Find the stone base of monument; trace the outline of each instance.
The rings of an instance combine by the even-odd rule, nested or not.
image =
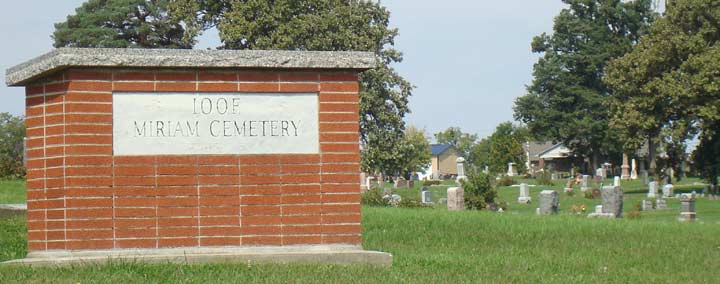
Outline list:
[[[605,218],[612,219],[616,218],[615,214],[611,213],[592,213],[588,215],[588,218]]]
[[[694,212],[681,212],[678,218],[678,221],[683,222],[692,222],[696,220],[696,213]]]
[[[350,245],[313,245],[315,246],[251,247],[176,248],[158,249],[132,249],[110,250],[74,251],[58,251],[30,252],[26,258],[13,260],[0,263],[2,265],[39,266],[58,266],[81,265],[111,262],[177,263],[183,264],[204,263],[304,263],[331,264],[364,264],[388,267],[392,266],[392,254],[374,251],[367,251],[358,246]]]
[[[27,208],[26,204],[0,204],[0,218],[5,218],[14,216],[19,215],[23,215],[27,213]]]
[[[521,204],[530,204],[532,202],[532,198],[530,197],[519,197],[517,200],[518,203]]]

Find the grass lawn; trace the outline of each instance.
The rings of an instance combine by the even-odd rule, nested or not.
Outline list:
[[[473,211],[449,212],[439,207],[432,209],[410,209],[363,207],[363,241],[366,249],[390,252],[395,256],[392,269],[363,266],[230,264],[194,265],[119,263],[81,267],[55,268],[0,267],[0,283],[283,283],[634,283],[716,283],[720,277],[720,209],[720,203],[704,200],[698,201],[698,217],[704,221],[688,224],[675,221],[678,205],[670,200],[670,209],[661,212],[643,213],[642,218],[613,220],[591,219],[565,211],[557,216],[534,216],[536,204],[520,205],[513,202],[517,196],[518,188],[500,188],[501,197],[510,203],[510,210],[503,214]],[[0,261],[25,256],[25,227],[23,217],[0,220]],[[579,196],[571,198],[560,194],[563,209],[575,202],[597,203]],[[641,194],[625,194],[629,201],[641,199]],[[532,187],[534,199],[542,187]],[[418,194],[407,189],[407,194]]]
[[[25,180],[4,180],[0,179],[0,204],[22,203],[26,203],[25,184]]]

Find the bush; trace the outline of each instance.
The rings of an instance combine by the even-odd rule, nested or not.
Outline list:
[[[385,207],[390,206],[390,200],[383,198],[383,193],[380,188],[374,187],[370,189],[361,193],[361,202],[363,205],[374,206]]]
[[[489,176],[481,172],[477,172],[473,173],[470,173],[466,180],[462,180],[465,198],[465,204],[467,209],[481,210],[485,208],[488,203],[493,203],[497,196],[497,192],[491,184]]]
[[[404,198],[402,198],[400,202],[397,205],[397,207],[402,208],[429,208],[433,206],[427,204],[423,204],[420,199]]]
[[[592,189],[589,189],[584,192],[584,198],[589,199],[594,199],[594,195],[593,194]]]
[[[424,180],[423,182],[423,186],[427,186],[440,185],[441,183],[441,181],[439,180]]]
[[[497,185],[500,186],[510,186],[516,184],[516,182],[512,177],[508,176],[503,176],[502,178],[497,181]]]
[[[554,186],[554,182],[552,180],[552,174],[550,171],[544,170],[539,173],[536,178],[536,184],[540,185],[553,186]]]
[[[0,113],[0,178],[12,178],[10,179],[23,178],[25,175],[25,168],[23,164],[24,148],[25,127],[23,118],[14,116],[8,113]]]

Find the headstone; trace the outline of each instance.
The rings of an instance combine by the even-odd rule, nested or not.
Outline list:
[[[648,188],[649,188],[647,196],[649,198],[656,198],[658,190],[658,183],[654,181],[648,184]]]
[[[695,204],[695,197],[691,194],[681,194],[680,197],[681,207],[681,211],[678,220],[682,222],[691,222],[696,219]]]
[[[551,180],[557,180],[558,178],[558,174],[556,173],[551,173]]]
[[[366,184],[369,190],[373,188],[378,186],[377,185],[376,178],[372,176],[368,176],[366,179]]]
[[[559,200],[558,193],[553,190],[542,190],[539,195],[539,207],[536,212],[540,215],[544,215],[557,214],[559,206]]]
[[[644,211],[648,211],[653,210],[653,206],[652,201],[648,200],[642,200],[641,207],[643,212]]]
[[[508,167],[507,176],[508,176],[512,177],[517,176],[517,170],[515,168],[516,163],[508,163]]]
[[[521,183],[523,184],[520,184],[520,188],[519,192],[518,203],[524,204],[528,204],[531,203],[531,199],[529,191],[529,185],[525,183]]]
[[[447,204],[448,199],[446,198],[440,198],[438,201],[439,204]]]
[[[464,191],[462,187],[452,187],[447,189],[447,207],[449,211],[460,211],[465,209],[464,198]]]
[[[402,188],[408,188],[408,181],[403,178],[396,178],[394,183],[394,187],[399,189]]]
[[[655,208],[659,210],[663,209],[667,209],[667,201],[664,199],[656,199],[656,204]]]
[[[586,192],[589,188],[590,190],[589,184],[590,176],[588,175],[584,175],[582,176],[581,191]]]
[[[629,180],[630,178],[630,167],[628,163],[628,158],[627,154],[623,154],[621,169],[621,178],[624,180]]]
[[[424,204],[433,204],[432,196],[432,192],[427,190],[423,190],[422,192],[421,190],[421,202]]]
[[[621,177],[616,176],[614,177],[614,181],[613,185],[616,187],[619,187],[621,182],[620,183]]]
[[[634,159],[633,159],[631,161],[631,168],[630,179],[635,180],[639,177],[638,176],[636,164],[636,160]]]
[[[649,181],[649,178],[648,171],[644,170],[641,170],[641,174],[642,180],[643,185],[648,185]]]
[[[390,204],[393,206],[398,206],[398,204],[402,201],[402,197],[400,195],[396,194],[392,194],[390,197]]]
[[[623,202],[623,191],[620,187],[610,186],[606,186],[602,188],[601,203],[603,207],[603,213],[608,214],[612,214],[616,218],[622,218]]]
[[[596,180],[603,180],[605,178],[604,173],[604,169],[602,168],[598,168],[595,174]]]
[[[360,189],[361,191],[365,191],[369,189],[369,183],[368,185],[366,174],[363,172],[361,172],[360,177]]]
[[[673,193],[674,186],[671,184],[665,184],[662,189],[663,197],[665,198],[669,198],[673,197],[674,191]]]
[[[595,208],[595,212],[593,213],[596,213],[601,214],[602,212],[602,205],[596,205]]]
[[[463,157],[459,157],[456,159],[457,167],[457,177],[456,182],[459,183],[463,180],[465,180],[468,178],[465,176],[464,165],[465,160]]]
[[[575,182],[573,178],[569,179],[565,186],[564,191],[565,193],[572,192],[573,192],[573,186]]]

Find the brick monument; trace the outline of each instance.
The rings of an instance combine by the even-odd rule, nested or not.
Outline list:
[[[358,72],[375,67],[374,54],[362,52],[235,51],[61,48],[7,70],[6,84],[26,87],[27,160],[28,257],[14,263],[43,264],[64,260],[68,263],[129,257],[145,259],[173,259],[179,255],[200,261],[212,261],[218,253],[226,260],[309,261],[344,263],[365,262],[389,265],[393,258],[388,254],[361,250],[361,233]]]

